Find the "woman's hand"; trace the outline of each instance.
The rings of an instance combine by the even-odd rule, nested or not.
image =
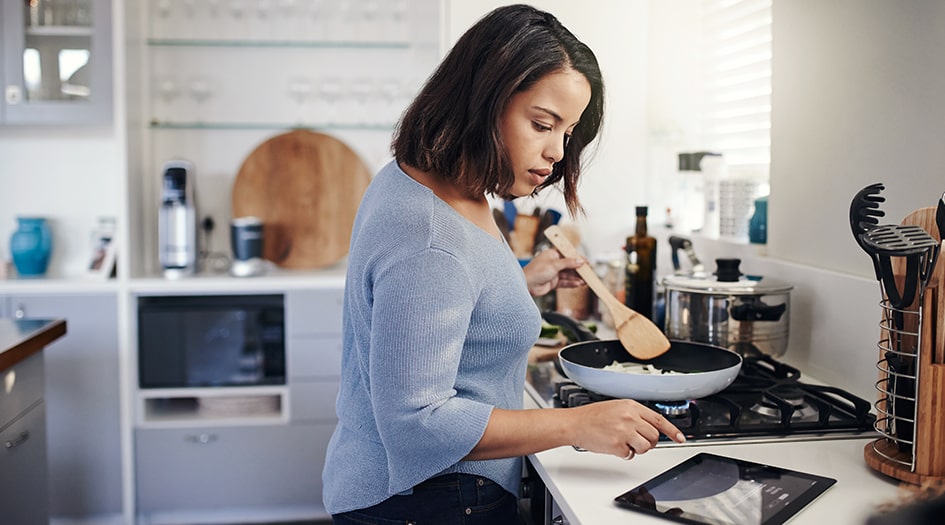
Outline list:
[[[557,287],[572,288],[585,284],[583,280],[577,273],[575,269],[588,262],[583,258],[564,258],[557,250],[547,249],[538,254],[524,267],[524,271],[529,291],[534,297],[544,295]]]
[[[635,401],[626,398],[597,402],[571,408],[541,408],[524,410],[494,409],[485,432],[481,440],[465,459],[470,460],[481,460],[522,456],[558,447],[569,445],[593,452],[613,455],[628,460],[653,448],[662,433],[677,442],[685,442],[684,435],[660,414]]]
[[[656,445],[661,433],[677,442],[685,442],[685,436],[660,414],[635,401],[626,399],[617,399],[593,403],[568,409],[575,420],[570,427],[573,431],[571,445],[590,451],[614,455],[628,460],[636,455],[645,453]]]

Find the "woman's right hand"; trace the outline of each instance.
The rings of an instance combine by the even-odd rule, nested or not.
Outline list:
[[[599,453],[610,454],[625,459],[630,459],[637,454],[642,454],[656,446],[660,434],[664,434],[674,441],[681,443],[686,440],[681,431],[660,414],[635,401],[627,399],[614,399],[566,409],[573,419],[571,444],[582,449]]]

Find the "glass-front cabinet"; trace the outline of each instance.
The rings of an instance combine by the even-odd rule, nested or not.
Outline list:
[[[0,124],[78,124],[109,123],[112,117],[112,77],[111,10],[110,0],[1,0],[2,20],[0,28],[0,49],[3,59],[3,68],[0,73],[3,89],[3,99],[0,105]]]

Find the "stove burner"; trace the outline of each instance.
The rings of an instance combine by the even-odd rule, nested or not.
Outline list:
[[[766,356],[745,358],[740,373],[732,385],[720,392],[700,399],[685,401],[641,402],[646,406],[664,415],[691,440],[770,436],[848,434],[872,431],[876,417],[871,411],[871,403],[843,390],[833,387],[801,383],[798,370]],[[550,394],[545,398],[555,407],[573,407],[610,398],[586,390],[560,376],[563,381],[546,385]],[[537,378],[530,375],[532,386]]]
[[[796,402],[790,402],[786,407],[780,406],[776,403],[767,400],[763,400],[751,406],[750,410],[755,413],[775,421],[781,420],[785,407],[790,413],[790,422],[814,422],[818,421],[819,413],[816,408],[803,402],[803,400]]]
[[[677,417],[681,417],[689,414],[690,401],[681,401],[679,402],[655,402],[654,407],[661,413],[666,416]]]

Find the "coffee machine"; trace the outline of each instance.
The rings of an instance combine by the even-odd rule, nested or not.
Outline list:
[[[185,160],[170,160],[162,167],[162,186],[161,205],[159,211],[159,259],[165,278],[177,278],[196,273],[197,255],[196,205],[195,198],[195,173],[193,164]]]

